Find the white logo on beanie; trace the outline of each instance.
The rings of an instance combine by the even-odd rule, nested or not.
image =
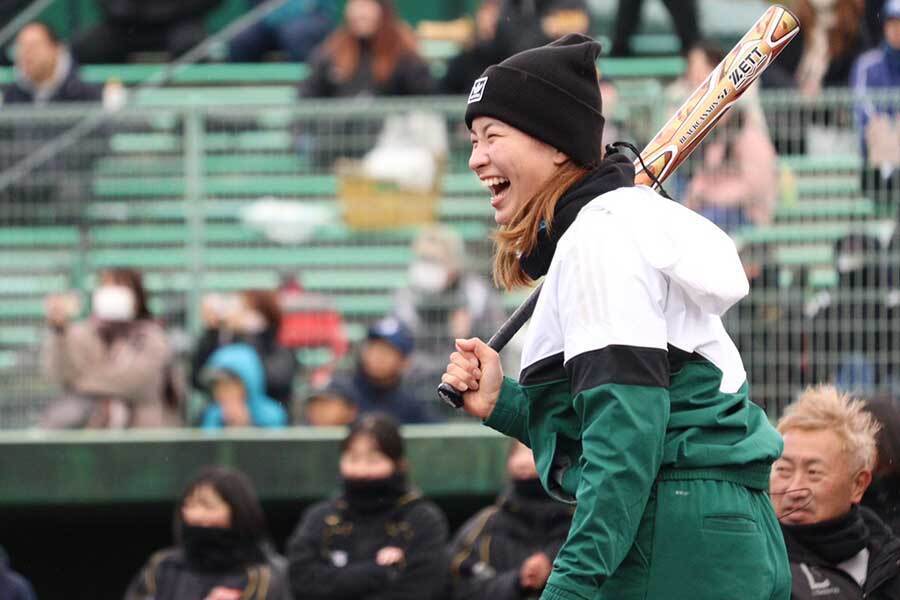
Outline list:
[[[480,101],[482,98],[488,77],[482,77],[474,81],[473,86],[469,95],[467,104],[469,104]]]

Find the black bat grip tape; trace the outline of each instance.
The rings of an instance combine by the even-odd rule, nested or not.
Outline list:
[[[488,341],[487,345],[499,353],[528,320],[533,312],[539,296],[541,287],[539,285],[525,301],[513,313],[509,318]],[[464,407],[463,394],[447,383],[441,383],[437,389],[437,394],[440,400],[452,407],[458,409]]]

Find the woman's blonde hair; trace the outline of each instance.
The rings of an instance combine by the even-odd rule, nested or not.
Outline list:
[[[541,223],[545,223],[549,234],[556,204],[565,191],[590,171],[570,160],[561,165],[540,190],[520,205],[508,224],[502,225],[494,235],[495,249],[493,268],[493,278],[497,285],[508,290],[518,287],[530,285],[533,281],[522,269],[519,258],[532,252],[537,244]]]
[[[872,470],[876,459],[876,439],[880,426],[877,421],[865,408],[865,403],[837,390],[833,385],[820,385],[807,387],[795,402],[788,407],[785,413],[778,422],[777,429],[782,434],[790,430],[815,431],[833,431],[841,439],[842,451],[850,456],[852,461],[851,465],[854,470]]]

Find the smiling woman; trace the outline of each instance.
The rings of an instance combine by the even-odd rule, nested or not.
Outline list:
[[[634,182],[634,164],[621,154],[604,155],[601,145],[604,120],[596,66],[600,45],[575,33],[540,48],[525,51],[485,70],[469,96],[465,119],[471,133],[472,150],[469,165],[490,193],[497,224],[494,279],[508,289],[544,279],[523,348],[520,380],[504,379],[498,353],[478,338],[459,339],[442,381],[463,394],[464,409],[499,431],[531,447],[542,484],[552,498],[575,505],[573,523],[542,592],[543,600],[645,600],[742,598],[748,600],[787,600],[790,593],[789,571],[778,524],[766,493],[771,464],[781,452],[781,440],[763,413],[750,399],[740,355],[721,324],[721,315],[748,292],[748,284],[733,242],[710,221]]]

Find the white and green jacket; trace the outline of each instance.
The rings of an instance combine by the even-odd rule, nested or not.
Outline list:
[[[556,244],[526,337],[519,382],[505,378],[496,407],[485,424],[531,446],[544,487],[557,499],[577,503],[572,529],[556,560],[543,599],[591,598],[606,578],[617,569],[631,547],[651,489],[661,470],[690,470],[695,476],[729,480],[758,489],[767,486],[769,466],[781,453],[782,441],[760,408],[750,401],[741,356],[722,325],[721,314],[748,293],[747,281],[732,240],[708,220],[643,186],[618,188],[586,202]]]

